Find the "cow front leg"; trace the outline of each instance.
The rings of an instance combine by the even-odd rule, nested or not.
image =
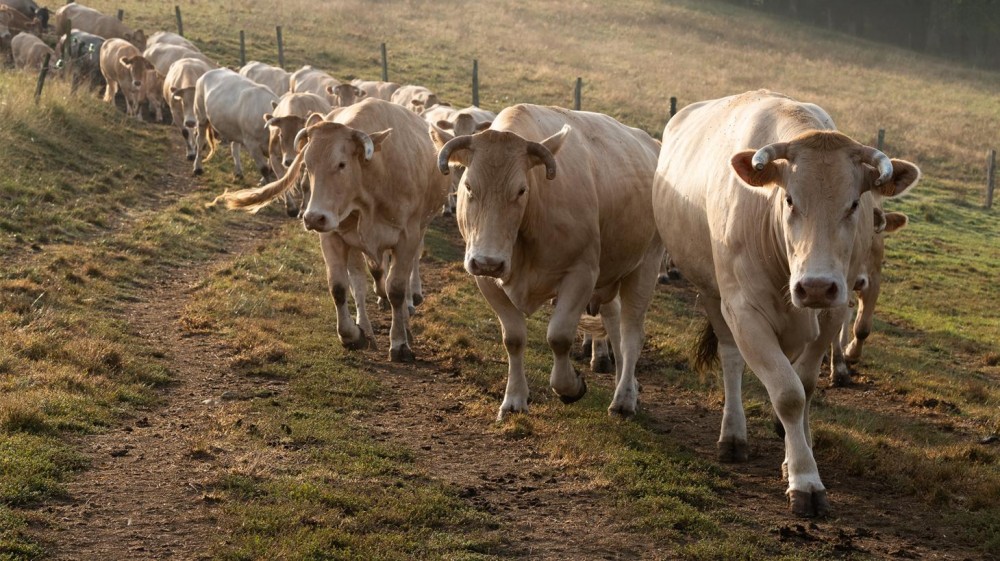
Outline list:
[[[194,161],[196,156],[196,148],[194,140],[195,134],[194,130],[182,125],[181,128],[181,133],[185,143],[186,151],[186,157],[188,161]]]
[[[390,361],[395,362],[415,362],[415,356],[409,345],[409,307],[406,301],[410,276],[417,250],[420,244],[419,239],[414,241],[402,239],[393,250],[391,262],[386,277],[386,289],[392,313],[392,321],[390,329]]]
[[[524,315],[515,307],[506,294],[493,279],[486,277],[474,277],[481,292],[496,314],[501,325],[503,342],[508,355],[508,377],[503,401],[497,416],[497,421],[502,421],[513,413],[528,413],[529,389],[524,370],[523,357],[527,339],[527,329]]]
[[[547,340],[553,355],[554,362],[550,376],[550,386],[563,402],[568,404],[578,401],[586,394],[587,388],[584,378],[574,368],[569,355],[575,339],[576,330],[583,312],[592,294],[595,280],[595,273],[589,270],[583,271],[571,272],[564,280],[558,291],[555,308],[548,325]]]
[[[234,163],[234,174],[237,179],[242,179],[244,175],[241,158],[241,144],[235,141],[230,143],[231,152]]]
[[[339,339],[345,348],[349,350],[365,349],[368,345],[365,333],[361,330],[352,317],[347,302],[347,296],[350,285],[348,274],[348,247],[336,233],[322,233],[320,237],[322,251],[326,264],[329,288],[337,309],[337,330]]]

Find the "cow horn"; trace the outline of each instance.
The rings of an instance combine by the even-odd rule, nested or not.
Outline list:
[[[355,130],[352,135],[354,139],[362,144],[364,149],[364,157],[365,161],[371,161],[374,154],[375,148],[374,144],[369,135],[361,131]]]
[[[307,143],[309,139],[308,136],[308,132],[306,128],[302,128],[297,134],[295,138],[293,143],[297,150],[301,151],[303,148],[305,143]]]
[[[760,171],[769,163],[775,160],[787,158],[787,154],[788,142],[778,142],[763,147],[756,152],[752,159],[752,164],[755,170]]]
[[[882,152],[874,148],[866,147],[862,161],[867,164],[871,165],[879,171],[879,176],[875,181],[875,186],[879,186],[891,179],[893,172],[893,166],[891,160]]]
[[[460,150],[469,149],[474,137],[465,135],[467,136],[458,136],[447,142],[441,149],[438,156],[438,167],[442,174],[447,175],[450,173],[449,162],[450,156],[453,151]]]
[[[550,180],[554,179],[556,175],[556,164],[553,156],[550,150],[540,143],[534,142],[528,142],[527,153],[530,155],[540,159],[544,163],[546,170],[546,178]]]

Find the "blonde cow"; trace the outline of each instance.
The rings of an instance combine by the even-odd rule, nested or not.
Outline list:
[[[347,303],[348,289],[352,290],[360,312],[367,286],[367,278],[357,254],[362,253],[371,264],[381,263],[386,255],[392,257],[385,282],[392,311],[390,355],[392,361],[414,361],[409,335],[410,312],[406,303],[408,288],[426,229],[440,207],[446,192],[447,180],[434,169],[434,146],[428,137],[426,123],[413,113],[383,100],[369,99],[346,108],[336,110],[330,122],[312,117],[297,139],[298,154],[284,177],[265,187],[226,194],[221,197],[229,207],[259,210],[290,188],[305,169],[313,191],[302,219],[307,229],[318,233],[327,268],[330,289],[337,307],[337,329],[341,342],[348,348],[361,348],[374,341],[370,325],[359,326],[351,316]]]
[[[46,55],[50,55],[50,68],[54,68],[57,57],[55,55],[52,49],[36,36],[27,32],[20,32],[11,39],[11,49],[14,62],[16,68],[21,69],[36,71],[41,69]]]
[[[474,135],[453,137],[437,128],[430,131],[440,149],[438,162],[441,172],[448,175],[455,164],[465,168],[458,190],[457,222],[465,242],[464,265],[499,318],[509,361],[507,388],[498,416],[527,411],[529,395],[523,360],[527,339],[526,316],[554,298],[556,302],[546,335],[554,358],[549,384],[566,404],[581,399],[588,389],[583,378],[574,369],[569,354],[582,313],[600,314],[616,355],[616,386],[609,413],[626,417],[636,412],[639,397],[634,368],[644,341],[643,318],[655,285],[658,263],[663,251],[650,208],[650,191],[656,164],[657,144],[646,132],[626,126],[606,115],[533,105],[516,105],[500,112],[490,128]]]
[[[113,103],[117,92],[121,91],[126,101],[126,113],[141,120],[140,102],[148,97],[147,90],[156,83],[156,74],[151,64],[144,58],[136,47],[124,39],[108,39],[103,43],[100,53],[101,72],[107,83],[104,98],[104,102]]]
[[[393,82],[375,81],[368,81],[360,79],[355,79],[350,83],[355,86],[360,90],[365,92],[366,96],[371,98],[380,99],[387,101],[391,101],[393,93],[400,88],[399,84]]]
[[[194,110],[194,100],[197,80],[208,71],[214,69],[213,65],[200,58],[183,58],[173,62],[164,79],[162,92],[163,98],[167,100],[170,110],[173,124],[180,130],[186,146],[186,156],[189,161],[194,161],[196,154],[196,132],[195,128],[197,123]]]
[[[240,69],[239,74],[244,76],[255,82],[266,86],[271,89],[274,94],[280,97],[288,93],[290,86],[290,79],[292,74],[279,67],[272,66],[258,61],[250,61]]]
[[[271,166],[275,173],[283,175],[297,154],[295,140],[299,132],[304,128],[306,120],[313,113],[324,115],[332,109],[328,99],[312,93],[287,93],[274,103],[273,111],[263,116],[269,135],[268,149]],[[295,207],[293,194],[289,190],[285,195],[286,213],[292,217],[298,216],[301,208]],[[308,196],[303,192],[301,210],[303,213]]]
[[[115,17],[104,14],[95,9],[73,2],[61,7],[55,14],[55,24],[60,33],[68,32],[70,27],[109,39],[117,38],[128,41],[141,51],[146,48],[146,37],[142,30],[133,30]]]
[[[436,94],[427,88],[422,86],[412,85],[405,85],[398,88],[392,95],[390,101],[400,105],[418,114],[441,103]]]
[[[437,105],[425,111],[421,114],[428,122],[443,130],[448,131],[455,136],[466,136],[488,129],[496,117],[495,113],[473,106],[457,110],[447,105]],[[448,198],[442,212],[446,216],[454,215],[457,202],[456,195],[461,173],[460,172],[451,174],[451,185]],[[607,367],[603,371],[607,371]]]
[[[872,230],[872,193],[892,198],[914,186],[921,172],[910,162],[895,160],[838,132],[830,116],[819,107],[764,90],[690,105],[673,117],[665,128],[652,199],[658,230],[673,261],[699,292],[711,326],[703,336],[699,357],[721,357],[726,399],[718,448],[723,461],[745,461],[748,454],[746,422],[741,400],[741,381],[746,364],[763,383],[785,432],[785,458],[782,466],[788,482],[787,494],[793,514],[800,516],[823,516],[830,508],[813,453],[807,408],[818,379],[822,359],[842,327],[850,290],[856,277],[855,238]]]

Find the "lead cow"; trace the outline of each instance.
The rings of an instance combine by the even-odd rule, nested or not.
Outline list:
[[[527,334],[525,318],[553,298],[557,298],[546,336],[554,357],[549,385],[565,403],[576,401],[586,393],[586,382],[573,368],[569,354],[582,313],[600,311],[618,361],[616,365],[616,389],[609,412],[627,417],[635,412],[639,393],[633,370],[643,343],[643,318],[653,290],[662,250],[649,202],[658,144],[645,132],[624,125],[605,115],[532,105],[518,105],[501,111],[489,129],[473,135],[453,137],[437,129],[430,129],[440,149],[438,162],[442,173],[448,174],[450,164],[466,167],[458,188],[457,220],[466,245],[464,265],[499,318],[509,359],[508,383],[498,418],[528,409],[528,387],[523,364]]]
[[[395,362],[415,360],[409,341],[409,310],[406,304],[411,274],[417,262],[425,231],[444,200],[448,181],[435,170],[433,145],[428,137],[427,126],[419,116],[399,106],[378,99],[368,99],[357,104],[333,111],[327,121],[314,114],[296,138],[298,152],[284,177],[264,187],[228,193],[220,197],[230,207],[257,211],[290,189],[304,171],[311,184],[311,194],[303,219],[306,229],[320,233],[321,246],[327,267],[329,286],[337,307],[337,330],[344,347],[355,349],[374,343],[371,327],[365,320],[360,327],[351,316],[347,303],[348,288],[353,292],[360,317],[367,285],[360,252],[373,264],[381,263],[386,255],[392,258],[385,282],[392,311],[390,359]]]
[[[653,190],[653,206],[659,232],[673,261],[699,290],[710,324],[699,353],[703,358],[715,354],[710,331],[714,330],[724,375],[725,407],[718,449],[723,460],[742,461],[747,457],[747,434],[740,389],[744,364],[749,365],[764,385],[785,432],[785,471],[791,510],[798,516],[824,515],[830,508],[812,451],[807,408],[816,384],[823,355],[840,329],[853,280],[850,271],[859,224],[871,224],[871,191],[892,198],[914,186],[921,172],[911,163],[893,159],[836,131],[831,118],[820,108],[765,90],[689,105],[667,124]]]

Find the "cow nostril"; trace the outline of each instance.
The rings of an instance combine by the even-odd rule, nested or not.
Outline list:
[[[831,300],[837,299],[838,291],[838,287],[835,282],[831,282],[828,287],[826,291],[826,296]]]
[[[807,293],[801,282],[800,282],[795,285],[794,292],[795,296],[803,301],[807,297]]]
[[[294,160],[290,159],[287,158],[283,160],[283,164],[285,167],[289,167],[292,165],[293,161]]]
[[[188,120],[184,123],[186,127],[190,128],[194,128],[195,126],[195,122],[192,120]]]

